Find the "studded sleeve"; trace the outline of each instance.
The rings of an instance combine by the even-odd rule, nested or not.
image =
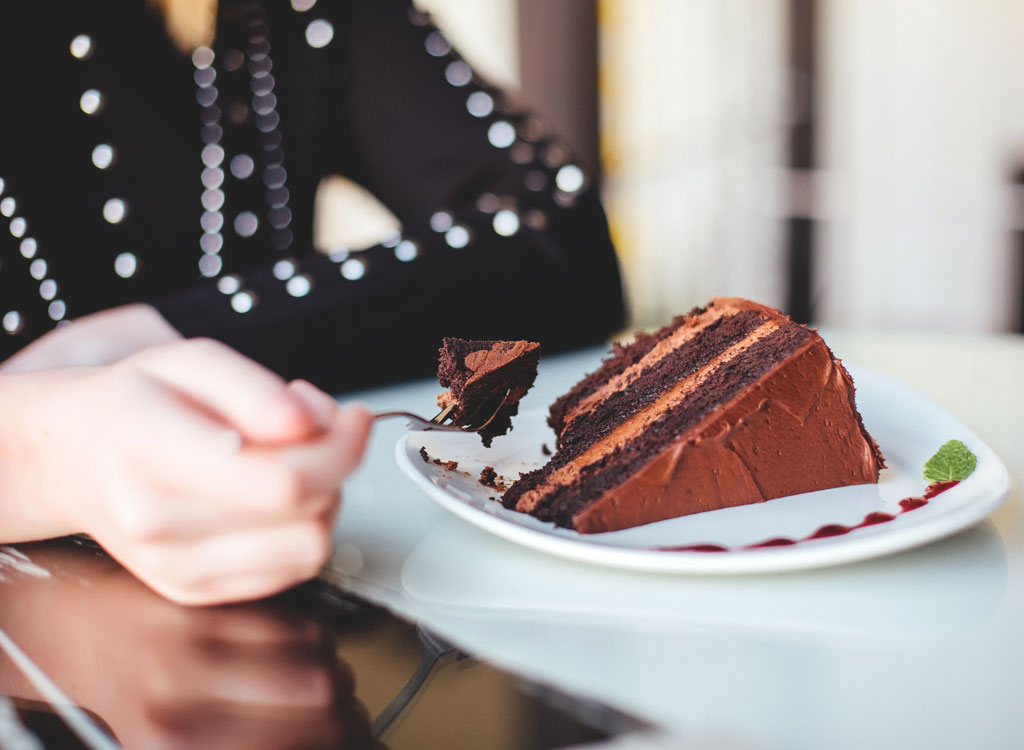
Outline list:
[[[183,334],[216,336],[288,377],[304,377],[335,391],[432,373],[441,336],[540,340],[548,352],[599,341],[623,323],[623,307],[617,263],[595,187],[567,149],[534,118],[514,110],[502,93],[479,79],[430,20],[403,0],[357,0],[313,9],[303,18],[312,83],[302,95],[319,103],[314,107],[291,106],[309,117],[304,146],[292,151],[297,168],[345,175],[373,192],[401,221],[401,234],[368,249],[335,248],[329,253],[295,251],[243,273],[221,276],[157,301],[157,307]]]

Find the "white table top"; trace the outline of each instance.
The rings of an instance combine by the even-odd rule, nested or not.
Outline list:
[[[502,541],[454,517],[425,497],[395,467],[392,448],[405,427],[399,422],[382,423],[376,431],[364,466],[347,486],[335,565],[349,588],[404,615],[423,621],[473,653],[560,687],[614,704],[708,748],[996,748],[1024,746],[1024,541],[1024,388],[1024,336],[962,336],[824,331],[837,356],[884,371],[935,399],[987,442],[1008,466],[1015,485],[1009,501],[986,521],[948,539],[909,552],[842,567],[775,575],[708,577],[633,573],[569,562]],[[522,408],[544,407],[598,363],[601,350],[542,359],[540,375]],[[370,407],[430,412],[438,384],[425,381],[358,394]]]

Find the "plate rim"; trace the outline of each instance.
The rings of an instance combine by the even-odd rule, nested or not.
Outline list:
[[[941,539],[966,529],[985,519],[1009,498],[1011,482],[1008,469],[995,451],[941,404],[897,379],[874,368],[844,363],[858,377],[876,378],[890,388],[902,389],[955,423],[972,442],[992,459],[997,474],[979,497],[935,516],[902,528],[898,534],[878,533],[866,536],[849,535],[839,539],[831,537],[818,547],[812,539],[795,546],[731,550],[715,553],[684,550],[663,550],[620,547],[554,534],[520,525],[467,503],[434,484],[411,458],[419,450],[409,446],[419,432],[410,431],[403,434],[395,444],[395,459],[403,473],[436,503],[464,521],[506,540],[556,557],[621,569],[672,574],[759,574],[823,568],[876,558],[915,548]],[[969,491],[962,483],[948,492]]]

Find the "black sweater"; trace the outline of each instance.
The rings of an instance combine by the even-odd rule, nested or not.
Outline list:
[[[401,0],[320,0],[303,12],[286,2],[221,2],[215,45],[189,57],[178,52],[164,30],[162,18],[139,0],[97,0],[73,3],[22,2],[5,5],[0,39],[0,361],[62,321],[132,301],[151,302],[183,335],[216,337],[289,378],[304,377],[334,391],[430,373],[441,337],[540,340],[547,351],[599,341],[623,323],[623,309],[617,264],[595,188],[561,144],[531,117],[511,109],[502,93],[477,78],[428,19]],[[401,234],[379,246],[316,252],[312,244],[314,192],[320,179],[341,174],[369,189],[402,222]]]

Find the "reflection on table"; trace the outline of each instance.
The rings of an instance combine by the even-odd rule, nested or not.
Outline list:
[[[469,657],[444,640],[317,581],[268,601],[204,609],[179,608],[152,593],[99,550],[64,541],[0,548],[8,563],[0,573],[0,628],[72,704],[69,718],[56,695],[0,653],[0,747],[12,741],[11,715],[18,717],[22,731],[45,742],[45,747],[94,747],[76,740],[63,719],[83,722],[108,735],[124,748],[389,748],[446,747],[541,748],[594,739],[640,724],[611,711],[598,712],[602,721],[585,723],[515,677]]]

